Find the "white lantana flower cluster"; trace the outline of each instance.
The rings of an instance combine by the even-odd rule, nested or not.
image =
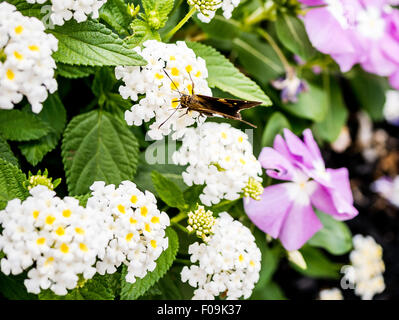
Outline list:
[[[231,18],[233,10],[240,4],[240,0],[188,0],[188,4],[195,7],[196,9],[200,11],[197,16],[201,21],[205,23],[209,23],[215,15],[215,11],[219,8],[222,8],[223,12],[223,16],[227,19]]]
[[[371,190],[377,193],[382,197],[389,201],[393,206],[399,207],[399,175],[394,178],[393,179],[389,177],[385,176],[382,177],[373,182],[371,186]]]
[[[382,259],[382,247],[376,243],[374,239],[370,236],[355,235],[353,238],[354,249],[350,254],[351,267],[345,269],[345,278],[351,283],[355,284],[355,294],[359,296],[364,300],[371,300],[375,294],[382,293],[385,289],[385,285],[383,275],[382,275],[385,270],[385,265]]]
[[[208,206],[218,203],[222,199],[234,200],[239,198],[241,193],[250,189],[244,187],[250,182],[257,181],[259,184],[262,180],[260,176],[262,173],[261,166],[253,154],[252,147],[247,135],[241,131],[232,127],[228,124],[222,123],[207,122],[196,128],[188,128],[183,138],[181,148],[173,154],[172,159],[175,164],[184,165],[188,165],[187,169],[182,174],[185,183],[190,186],[193,184],[206,184],[200,199],[202,203]]]
[[[67,21],[73,18],[79,23],[87,20],[87,19],[90,14],[93,19],[99,18],[99,10],[108,0],[51,0],[51,11],[50,18],[52,22],[56,25],[63,25]],[[36,3],[43,4],[48,0],[25,0],[31,4]]]
[[[24,282],[28,292],[37,294],[43,289],[50,289],[57,295],[67,295],[67,290],[75,288],[81,274],[85,280],[92,278],[96,272],[94,265],[96,261],[96,257],[102,253],[108,240],[107,236],[102,232],[103,222],[101,218],[95,211],[81,207],[77,199],[70,197],[62,199],[55,196],[55,192],[44,186],[40,185],[30,189],[31,196],[22,202],[18,199],[9,201],[6,209],[0,212],[0,223],[3,229],[0,239],[0,248],[6,256],[1,260],[1,271],[7,275],[11,274],[16,275],[33,266],[27,273],[28,278]]]
[[[113,185],[106,185],[101,181],[94,183],[91,187],[92,193],[92,197],[88,199],[87,207],[101,213],[105,221],[104,232],[110,233],[111,239],[106,248],[103,256],[98,257],[102,260],[97,262],[96,267],[98,272],[102,275],[106,273],[113,274],[121,264],[127,265],[127,270],[126,281],[132,283],[136,282],[136,277],[143,278],[149,271],[153,271],[156,266],[155,262],[161,254],[168,246],[168,239],[165,235],[165,229],[171,223],[167,214],[158,210],[156,203],[156,199],[152,193],[147,191],[144,193],[139,190],[134,183],[127,181],[122,182],[118,188]]]
[[[196,242],[189,246],[189,254],[191,254],[191,262],[194,263],[198,262],[198,265],[185,266],[182,270],[181,275],[181,281],[188,282],[190,286],[198,288],[194,291],[193,299],[211,300],[222,294],[226,294],[226,298],[236,300],[243,296],[245,299],[249,298],[255,285],[259,278],[260,265],[261,259],[261,253],[255,242],[255,239],[250,230],[238,221],[233,219],[228,213],[222,212],[216,220],[212,235],[208,239],[207,243],[201,243]]]
[[[4,2],[0,4],[0,109],[11,109],[26,96],[32,107],[32,112],[39,113],[42,109],[42,104],[46,99],[48,95],[48,91],[52,93],[57,90],[57,83],[54,77],[54,70],[57,66],[51,55],[58,49],[58,41],[53,35],[44,33],[45,28],[42,22],[36,18],[23,16],[13,5]]]
[[[133,105],[131,109],[125,112],[125,119],[129,125],[140,125],[155,118],[154,122],[150,125],[148,133],[152,139],[159,140],[174,130],[173,139],[179,139],[184,133],[184,129],[196,122],[201,123],[205,121],[205,117],[200,117],[199,112],[189,112],[184,108],[179,108],[180,93],[191,94],[194,86],[194,93],[211,96],[212,94],[206,80],[208,76],[205,60],[199,57],[181,41],[174,44],[167,44],[153,40],[149,40],[143,43],[144,48],[136,47],[135,50],[149,63],[145,66],[132,66],[124,67],[120,66],[115,68],[116,79],[121,79],[125,84],[118,89],[124,99],[138,100],[140,95],[144,95],[137,104]]]

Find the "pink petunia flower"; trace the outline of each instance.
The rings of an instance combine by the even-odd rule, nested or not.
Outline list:
[[[306,129],[303,133],[304,137],[303,141],[296,136],[289,130],[284,129],[284,138],[278,134],[275,139],[273,148],[267,147],[262,150],[258,160],[266,170],[266,174],[275,179],[288,181],[287,182],[273,185],[265,188],[260,201],[251,199],[244,201],[244,207],[248,216],[257,227],[274,238],[280,239],[284,247],[289,251],[298,249],[318,231],[323,227],[313,208],[331,215],[338,220],[346,220],[351,219],[357,215],[358,211],[353,205],[353,199],[349,181],[347,168],[333,169],[326,169],[319,149],[310,129]]]
[[[305,26],[311,42],[320,51],[331,56],[339,65],[343,72],[349,71],[354,64],[360,64],[367,72],[389,77],[392,87],[399,88],[399,11],[390,5],[397,4],[397,0],[298,0],[308,6],[319,6],[309,10],[304,18]]]

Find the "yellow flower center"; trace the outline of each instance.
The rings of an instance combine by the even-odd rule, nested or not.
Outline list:
[[[12,80],[16,77],[15,76],[14,72],[10,69],[8,69],[6,73],[6,77],[10,80]]]
[[[170,61],[175,61],[176,60],[175,56],[170,56]]]
[[[172,108],[175,108],[173,109],[177,108],[178,104],[179,106],[179,99],[177,98],[175,98],[171,100],[171,104]]]
[[[36,242],[38,245],[43,245],[46,241],[47,240],[43,237],[39,238],[38,238]]]
[[[151,232],[151,229],[149,224],[147,222],[145,225],[145,229],[147,232]]]
[[[150,244],[153,248],[156,248],[157,247],[157,243],[156,240],[152,240],[151,239]]]
[[[87,246],[83,243],[80,243],[79,245],[79,249],[82,251],[87,252],[88,250]]]
[[[241,253],[239,256],[239,260],[241,263],[244,259],[243,255]]]
[[[75,230],[76,233],[82,235],[84,235],[85,232],[82,228],[76,227]]]
[[[32,51],[39,51],[39,47],[36,45],[31,45],[27,47]]]
[[[14,55],[16,59],[21,60],[23,59],[23,55],[16,51],[14,51]]]
[[[186,70],[189,74],[193,69],[191,65],[187,65],[186,68]]]
[[[178,76],[179,74],[180,73],[178,68],[174,67],[171,69],[171,74],[174,76]]]
[[[141,207],[140,211],[141,215],[145,217],[148,213],[148,208],[146,206],[142,206],[144,207]]]
[[[175,81],[174,81],[172,82],[171,82],[170,86],[172,90],[176,90],[178,89],[180,85],[179,82]]]
[[[60,226],[60,227],[57,228],[56,233],[58,236],[63,236],[65,234],[65,230],[64,228]]]
[[[131,225],[132,224],[136,224],[137,222],[137,220],[131,217],[130,220]]]
[[[131,241],[133,237],[133,233],[128,233],[126,236],[126,241],[130,242]]]
[[[195,77],[200,77],[201,76],[201,72],[199,70],[195,75]]]
[[[241,135],[238,139],[238,142],[241,143],[242,143],[244,139],[243,138]]]
[[[160,221],[159,217],[154,216],[154,217],[151,218],[151,222],[155,224],[155,223],[159,223]]]
[[[138,200],[138,197],[136,195],[132,195],[131,199],[129,200],[134,204],[136,204]]]
[[[156,79],[160,80],[164,78],[164,76],[162,74],[156,73],[155,76]]]
[[[224,131],[223,133],[222,131],[221,136],[223,139],[227,139],[227,135]]]
[[[23,26],[19,25],[14,29],[14,30],[16,34],[21,34],[22,33],[24,29]]]
[[[37,219],[39,215],[40,212],[38,210],[34,210],[36,211],[33,211],[33,215],[34,219]]]
[[[121,204],[120,203],[117,207],[120,213],[121,212],[123,214],[125,214],[126,210],[125,212],[125,207]]]
[[[46,224],[51,225],[53,224],[56,218],[53,216],[50,215],[46,217],[45,222]]]
[[[191,94],[192,96],[193,92],[193,89],[192,84],[188,84],[190,85],[187,85],[187,87],[189,94]]]
[[[70,217],[72,212],[70,211],[72,210],[67,209],[65,210],[63,210],[62,215],[67,218]]]
[[[65,254],[67,254],[69,252],[69,248],[67,244],[63,243],[62,243],[60,247],[60,251]]]
[[[50,264],[54,261],[54,257],[50,257],[48,258],[47,258],[44,264],[46,266]]]

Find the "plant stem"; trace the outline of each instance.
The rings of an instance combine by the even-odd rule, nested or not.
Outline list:
[[[171,223],[174,224],[178,224],[178,222],[186,218],[187,216],[187,214],[185,212],[181,211],[176,216],[171,219]]]
[[[175,33],[187,22],[196,11],[196,9],[197,8],[193,7],[191,9],[181,21],[170,31],[169,31],[165,37],[167,41],[171,38],[172,38]]]
[[[190,265],[191,263],[191,261],[187,259],[182,259],[176,258],[174,261],[174,262],[186,265]]]
[[[257,31],[271,46],[279,58],[283,65],[285,70],[288,75],[292,74],[293,70],[293,69],[277,44],[271,36],[264,30],[258,27]]]

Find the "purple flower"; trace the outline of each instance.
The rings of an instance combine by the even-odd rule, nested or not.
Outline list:
[[[276,89],[281,90],[281,98],[284,103],[292,102],[293,103],[297,103],[299,94],[303,92],[308,90],[308,87],[305,81],[302,80],[297,77],[294,71],[287,73],[286,77],[280,78],[271,82]]]
[[[326,169],[319,149],[310,129],[306,129],[303,133],[304,137],[303,141],[296,136],[289,130],[284,129],[284,139],[278,134],[275,139],[273,148],[265,147],[259,157],[260,164],[266,169],[266,174],[275,179],[284,180],[288,182],[273,185],[265,188],[260,201],[250,199],[244,202],[245,211],[253,223],[260,229],[274,238],[279,238],[286,249],[290,251],[298,249],[318,231],[323,227],[313,208],[331,215],[338,220],[348,220],[356,216],[358,212],[353,205],[353,200],[348,175],[347,168],[333,169]]]
[[[394,0],[299,0],[304,4],[310,6],[323,6],[311,9],[304,17],[305,27],[312,43],[319,51],[330,55],[339,65],[343,72],[349,71],[354,65],[359,63],[366,71],[382,76],[388,76],[392,86],[399,88],[399,11],[390,6],[398,2]]]

